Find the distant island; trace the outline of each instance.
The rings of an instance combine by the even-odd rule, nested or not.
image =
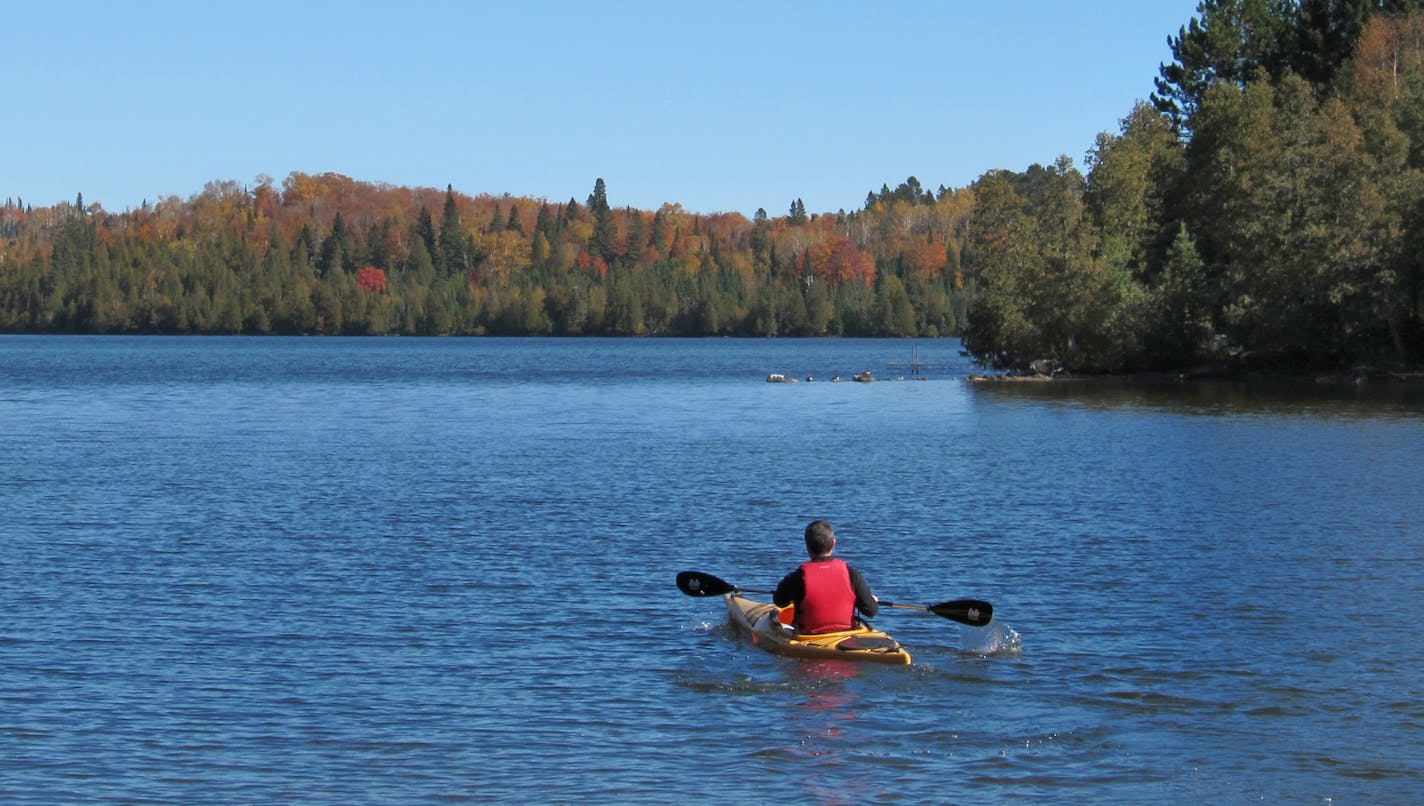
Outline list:
[[[1162,66],[1153,93],[1090,149],[1081,172],[1067,156],[1020,171],[990,169],[968,187],[927,189],[915,177],[869,192],[863,209],[811,215],[797,198],[783,215],[696,214],[670,203],[653,212],[613,206],[602,177],[582,203],[373,184],[335,174],[260,177],[251,185],[216,180],[189,198],[170,197],[117,213],[82,199],[37,207],[9,197],[0,209],[0,333],[888,337],[962,336],[966,350],[985,368],[1026,372],[1036,363],[1075,373],[1189,372],[1202,367],[1274,372],[1402,372],[1424,360],[1424,20],[1417,2],[1249,3],[1207,0],[1170,41],[1175,61]]]

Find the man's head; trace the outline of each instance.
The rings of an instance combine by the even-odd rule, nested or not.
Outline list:
[[[823,520],[815,520],[806,527],[805,534],[805,542],[809,555],[813,558],[818,558],[831,554],[836,542],[834,531],[831,524]]]

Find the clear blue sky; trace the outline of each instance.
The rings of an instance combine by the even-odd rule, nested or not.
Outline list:
[[[859,209],[868,192],[916,176],[926,188],[963,187],[991,168],[1021,169],[1067,154],[1078,166],[1100,131],[1115,131],[1136,100],[1149,96],[1159,64],[1171,58],[1166,39],[1195,14],[1197,0],[838,2],[653,1],[345,2],[181,0],[11,2],[0,15],[1,196],[41,207],[82,195],[114,212],[170,196],[189,197],[213,179],[252,184],[264,173],[279,182],[292,171],[343,173],[357,180],[582,202],[602,176],[611,204],[651,210],[672,201],[691,211],[785,214],[796,197],[813,213]]]

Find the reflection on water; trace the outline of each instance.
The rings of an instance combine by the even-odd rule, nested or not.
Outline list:
[[[854,769],[857,754],[870,736],[857,734],[855,729],[862,705],[860,697],[848,683],[861,672],[859,664],[834,661],[803,661],[787,671],[812,686],[788,714],[787,738],[797,742],[791,749],[792,754],[802,759],[801,782],[808,796],[816,802],[840,804],[868,802],[873,797],[865,771]]]
[[[1223,381],[1157,382],[1122,380],[1084,380],[1044,382],[980,382],[967,384],[980,396],[1007,403],[1046,402],[1108,410],[1141,408],[1187,415],[1247,416],[1252,415],[1358,417],[1386,417],[1424,413],[1424,386],[1413,384],[1379,383],[1355,385],[1284,381],[1227,382]]]
[[[821,681],[806,694],[806,698],[800,705],[800,725],[803,736],[801,751],[806,754],[825,756],[834,754],[833,748],[837,740],[845,738],[851,725],[857,717],[856,707],[858,698],[847,686],[833,684],[856,677],[855,664],[843,663],[839,665],[853,667],[842,671],[830,672],[826,669],[802,670],[806,674],[815,676]],[[822,666],[835,662],[817,662]]]

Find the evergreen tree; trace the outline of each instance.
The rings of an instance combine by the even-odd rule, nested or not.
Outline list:
[[[628,262],[637,264],[642,258],[648,242],[647,224],[642,214],[628,206],[623,213],[626,224],[626,254]]]
[[[594,219],[594,230],[589,242],[589,251],[611,266],[616,256],[616,227],[611,209],[607,201],[605,184],[603,178],[597,178],[594,189],[587,202],[588,208]]]
[[[904,337],[918,335],[918,318],[906,291],[905,285],[900,277],[889,274],[881,274],[877,280],[878,290],[876,304],[877,331],[880,335]]]
[[[1186,227],[1182,224],[1168,251],[1160,282],[1155,291],[1153,302],[1153,331],[1148,340],[1158,363],[1167,366],[1185,366],[1210,355],[1213,330],[1209,313],[1211,305],[1204,264]]]
[[[821,336],[830,335],[832,323],[835,319],[835,309],[824,282],[812,281],[806,291],[806,303],[808,336]]]
[[[808,223],[807,215],[804,203],[799,197],[791,203],[789,213],[788,223],[793,226],[803,226]]]
[[[387,218],[378,225],[373,223],[368,227],[366,235],[366,253],[369,264],[379,268],[390,269],[390,258],[387,247],[392,222]]]
[[[549,205],[545,202],[541,202],[537,213],[534,231],[549,240],[554,240],[557,236],[555,229],[556,218],[551,212]]]
[[[331,231],[323,241],[316,262],[316,269],[318,276],[325,277],[334,272],[343,270],[346,257],[346,229],[343,215],[338,211],[334,217]]]
[[[651,248],[658,257],[667,255],[670,240],[670,234],[668,230],[667,214],[660,208],[653,216],[649,239]]]
[[[447,191],[438,243],[438,267],[443,276],[460,275],[466,268],[465,239],[462,231],[459,213],[452,187],[447,184]]]
[[[1154,105],[1168,117],[1179,131],[1190,131],[1192,119],[1208,88],[1216,81],[1242,86],[1260,70],[1267,76],[1278,76],[1285,66],[1294,37],[1295,6],[1292,0],[1201,0],[1199,14],[1168,40],[1175,62],[1161,66],[1152,98]]]
[[[1349,59],[1364,27],[1377,6],[1391,4],[1377,0],[1298,0],[1297,29],[1293,63],[1295,71],[1318,88],[1322,90],[1331,86],[1338,71]]]
[[[422,242],[427,255],[433,258],[437,253],[437,247],[436,234],[432,217],[427,207],[422,205],[417,216],[417,220],[412,233],[412,240],[418,240]]]
[[[761,271],[768,271],[770,266],[770,255],[774,247],[771,234],[771,225],[766,211],[759,207],[753,217],[753,227],[749,243],[751,249],[754,266]]]

